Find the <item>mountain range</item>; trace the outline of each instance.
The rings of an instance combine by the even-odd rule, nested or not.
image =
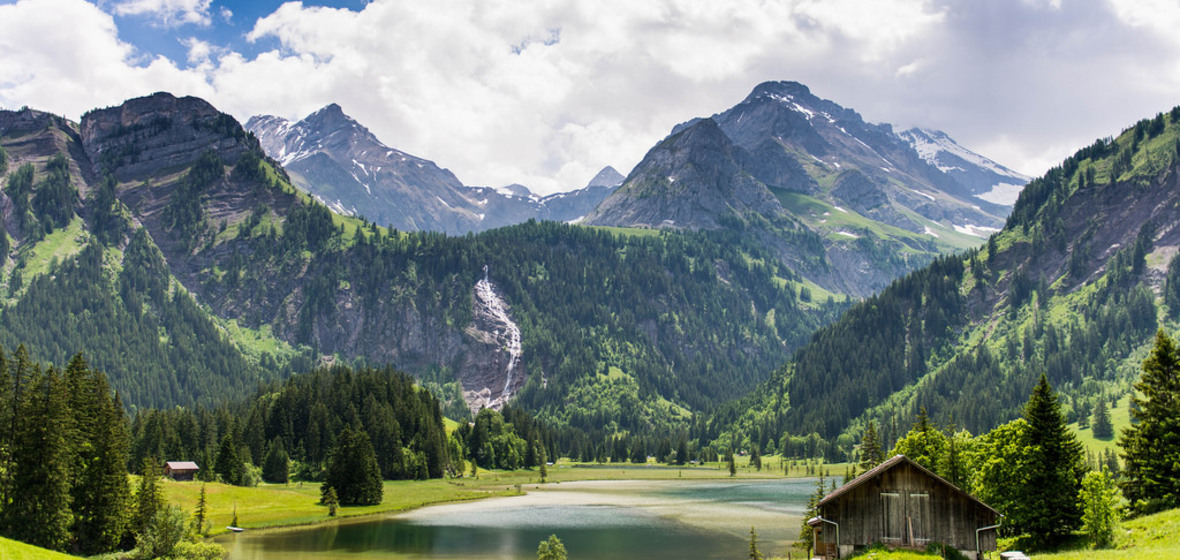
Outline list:
[[[294,183],[339,214],[363,216],[374,223],[404,231],[437,231],[457,235],[521,223],[532,219],[568,222],[582,219],[622,182],[623,177],[611,167],[604,168],[584,188],[542,197],[534,194],[524,185],[511,185],[497,188],[464,186],[454,174],[432,162],[389,147],[382,143],[365,127],[344,113],[340,106],[331,104],[296,122],[274,116],[254,116],[244,126],[257,137],[266,153],[286,169]]]
[[[1011,206],[1010,194],[1029,179],[959,146],[945,134],[914,129],[898,134],[888,124],[868,124],[854,111],[813,95],[807,87],[793,82],[767,82],[756,87],[739,105],[711,117],[694,119],[675,127],[668,137],[652,148],[615,194],[609,196],[584,222],[593,225],[687,229],[711,229],[738,225],[774,248],[783,262],[828,291],[862,297],[875,293],[899,275],[924,265],[939,254],[972,247],[1001,226]]]
[[[869,420],[877,423],[890,441],[904,434],[921,408],[942,424],[979,433],[1020,415],[1028,394],[1043,373],[1057,390],[1069,419],[1084,424],[1098,402],[1116,402],[1130,391],[1157,328],[1175,329],[1180,312],[1180,194],[1180,107],[1134,124],[1116,137],[1098,139],[1024,187],[1003,230],[988,238],[987,244],[960,255],[940,258],[930,266],[898,280],[853,308],[834,324],[818,331],[769,382],[746,401],[726,409],[717,423],[760,437],[771,434],[816,434],[849,452]]]
[[[323,361],[343,360],[393,364],[414,373],[441,396],[449,413],[461,418],[471,410],[514,401],[555,423],[592,431],[647,430],[684,424],[690,415],[755,387],[818,327],[836,318],[844,303],[800,300],[805,282],[757,244],[722,229],[665,236],[645,229],[612,231],[547,221],[525,223],[463,237],[383,228],[366,219],[338,214],[294,186],[285,169],[265,154],[257,138],[204,100],[159,93],[86,113],[78,124],[33,109],[0,113],[0,145],[5,151],[4,189],[0,197],[10,244],[0,291],[7,294],[0,317],[0,340],[12,347],[25,342],[34,359],[62,363],[79,350],[108,375],[128,405],[136,407],[207,403]]]
[[[876,420],[887,440],[905,431],[917,409],[926,408],[937,421],[979,432],[1015,416],[1041,372],[1057,387],[1071,420],[1084,420],[1097,401],[1114,402],[1127,392],[1152,333],[1180,317],[1180,265],[1172,263],[1180,248],[1180,109],[1143,120],[1114,137],[1097,140],[1026,186],[996,232],[958,255],[932,248],[929,264],[890,281],[885,288],[854,305],[808,293],[822,288],[806,266],[790,267],[780,249],[797,240],[797,253],[836,260],[820,225],[840,229],[831,216],[856,213],[868,232],[908,231],[940,215],[981,221],[1006,202],[1005,170],[960,149],[939,133],[862,124],[816,100],[801,105],[847,141],[896,164],[874,175],[815,129],[773,128],[774,119],[809,119],[799,107],[761,106],[800,92],[777,83],[731,111],[678,126],[585,221],[620,215],[660,217],[610,228],[538,220],[463,237],[383,228],[365,218],[335,213],[298,188],[252,133],[205,101],[162,93],[89,112],[77,124],[33,109],[0,112],[1,203],[7,256],[0,283],[0,344],[27,344],[35,359],[62,362],[79,349],[109,375],[128,405],[139,407],[209,402],[327,360],[389,362],[416,373],[457,417],[480,407],[517,403],[548,423],[600,434],[684,428],[695,415],[693,434],[703,442],[733,437],[768,447],[781,434],[818,436],[846,456],[867,421]],[[905,207],[907,188],[896,177],[920,177],[940,205]],[[829,175],[817,177],[796,158],[769,157],[798,144],[829,164]],[[807,222],[786,200],[828,209],[829,216]],[[782,131],[769,144],[745,127]],[[746,122],[766,110],[758,128]],[[890,237],[875,238],[881,252]]]
[[[339,213],[358,216],[405,231],[437,231],[459,234],[539,219],[631,228],[706,229],[740,225],[751,239],[772,246],[780,261],[803,275],[821,293],[864,297],[882,289],[891,279],[923,265],[938,255],[975,246],[985,235],[998,230],[1020,188],[1030,179],[960,146],[945,133],[914,128],[897,134],[890,125],[867,124],[856,112],[812,95],[806,86],[792,82],[771,82],[758,85],[741,104],[711,117],[693,119],[678,126],[625,178],[608,166],[583,189],[539,198],[521,184],[497,188],[464,186],[453,174],[430,161],[390,148],[333,104],[295,123],[276,116],[253,116],[246,124],[268,154],[287,169],[294,183]]]

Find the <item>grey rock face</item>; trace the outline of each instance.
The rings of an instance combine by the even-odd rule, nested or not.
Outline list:
[[[829,290],[863,297],[882,288],[893,278],[927,262],[940,252],[960,250],[983,242],[986,232],[1000,229],[1011,207],[995,196],[993,185],[1006,180],[1017,190],[1027,179],[955,144],[944,134],[894,133],[892,125],[866,123],[857,112],[813,95],[805,85],[791,82],[770,82],[758,85],[740,104],[709,118],[693,119],[674,128],[671,135],[652,148],[622,186],[585,219],[587,224],[628,227],[711,229],[739,223],[744,231],[763,230],[754,237],[776,248],[786,263]],[[917,259],[908,255],[910,250],[918,250]]]
[[[193,162],[203,151],[212,150],[227,164],[233,164],[248,148],[248,139],[235,120],[201,99],[193,97],[178,97],[163,92],[131,100],[120,106],[92,111],[83,116],[80,130],[88,157],[97,167],[112,172],[121,181],[147,176],[165,169],[183,166]]]

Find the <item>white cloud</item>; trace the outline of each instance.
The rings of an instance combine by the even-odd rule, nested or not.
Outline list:
[[[0,107],[15,108],[26,105],[76,118],[89,109],[121,103],[125,99],[167,89],[176,93],[210,96],[213,92],[198,75],[180,70],[174,63],[162,58],[145,57],[129,45],[118,40],[115,24],[111,16],[83,0],[22,0],[14,4],[0,6]],[[61,14],[69,14],[69,25],[63,25]]]
[[[796,79],[818,94],[861,112],[867,120],[944,129],[962,143],[1024,173],[1037,174],[1081,145],[1180,102],[1180,40],[1170,31],[1180,25],[1180,9],[1165,0],[1144,8],[1140,0],[991,0],[982,3],[945,0],[664,0],[652,1],[378,0],[355,12],[289,2],[255,23],[247,37],[262,53],[245,56],[203,39],[185,38],[189,68],[138,51],[119,39],[113,18],[83,0],[25,0],[0,7],[0,104],[13,108],[25,104],[77,117],[82,111],[158,90],[199,95],[243,120],[261,112],[297,118],[335,101],[387,143],[451,168],[465,183],[496,186],[518,181],[544,193],[582,185],[608,163],[625,173],[678,122],[721,111],[740,101],[759,81]],[[217,25],[231,13],[210,17],[210,0],[129,0],[110,5],[118,13],[144,13],[174,26],[184,22]],[[71,13],[71,26],[60,26],[60,13]]]
[[[212,0],[122,0],[115,3],[113,7],[115,13],[119,15],[134,15],[151,17],[164,27],[174,27],[185,24],[194,24],[207,27],[212,21],[209,11]],[[229,10],[223,8],[222,15]]]

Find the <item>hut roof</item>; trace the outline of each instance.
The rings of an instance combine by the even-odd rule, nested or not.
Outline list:
[[[171,461],[165,463],[165,468],[172,470],[199,470],[199,466],[195,462],[189,461]]]
[[[898,454],[864,473],[825,496],[817,505],[817,507],[831,502],[860,485],[874,478],[882,473],[903,463],[907,463],[918,469],[937,481],[982,507],[996,514],[1001,515],[995,509],[941,477],[905,456]]]

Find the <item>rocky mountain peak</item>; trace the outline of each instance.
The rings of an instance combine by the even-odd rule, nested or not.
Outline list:
[[[802,100],[808,100],[815,99],[809,88],[805,85],[794,81],[767,81],[756,86],[747,97],[745,101],[748,102],[756,99],[768,97],[796,97]]]
[[[619,185],[625,180],[624,176],[611,166],[606,166],[597,174],[593,177],[587,185],[587,187],[611,187]]]
[[[189,164],[199,156],[202,150],[213,149],[224,162],[232,164],[251,147],[251,142],[238,122],[231,116],[221,112],[202,99],[190,96],[178,97],[166,92],[159,92],[148,96],[129,100],[119,106],[91,111],[83,116],[80,130],[87,155],[99,168],[113,173],[121,180],[149,175],[161,169]]]

